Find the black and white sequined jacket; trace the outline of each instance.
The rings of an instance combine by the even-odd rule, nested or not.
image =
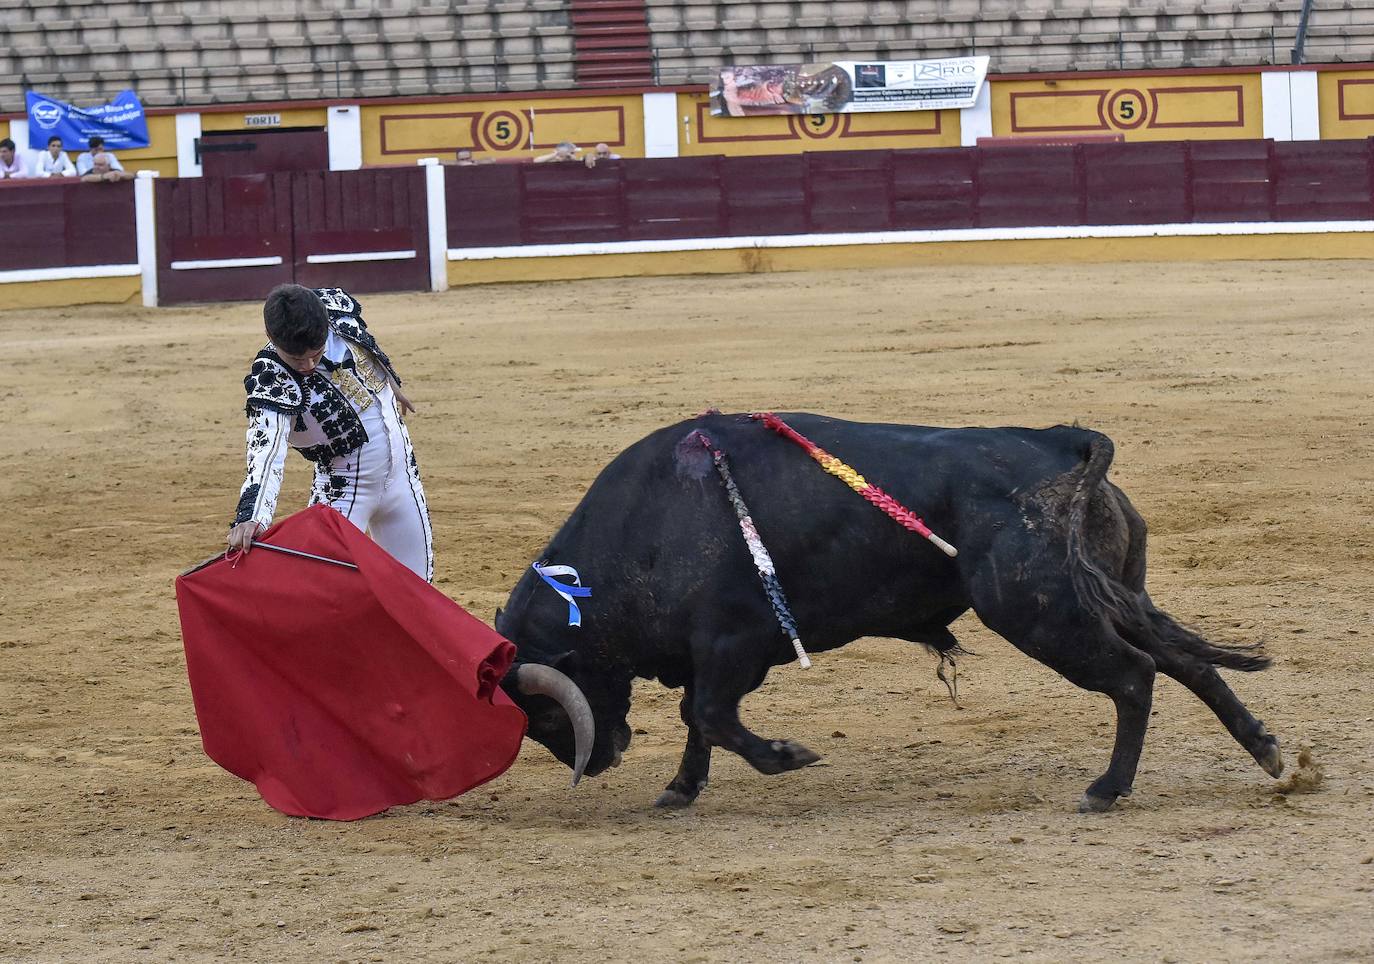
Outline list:
[[[321,468],[368,443],[368,434],[358,411],[369,403],[368,396],[385,397],[385,404],[394,404],[390,383],[399,386],[401,381],[363,320],[361,304],[341,288],[316,289],[329,314],[330,343],[337,337],[349,349],[338,358],[324,357],[313,372],[302,374],[285,363],[270,343],[258,353],[244,382],[247,398],[245,410],[248,417],[248,471],[237,508],[235,524],[254,519],[266,525],[272,517],[279,488],[284,442]]]

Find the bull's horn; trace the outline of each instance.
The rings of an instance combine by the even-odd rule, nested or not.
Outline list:
[[[521,663],[513,667],[516,687],[521,694],[546,696],[558,702],[570,718],[575,735],[575,761],[572,784],[575,788],[583,775],[593,748],[595,737],[595,724],[593,712],[580,688],[565,674],[550,666],[537,663]]]

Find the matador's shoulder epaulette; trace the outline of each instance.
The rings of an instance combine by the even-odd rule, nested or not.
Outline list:
[[[400,385],[401,381],[385,352],[381,350],[374,336],[368,330],[362,315],[362,304],[342,288],[314,289],[328,311],[330,327],[345,339],[365,349],[379,361],[396,385]]]
[[[251,415],[255,409],[273,410],[289,416],[297,415],[304,406],[304,391],[295,373],[269,348],[260,352],[253,361],[250,372],[244,381],[247,398],[246,411]]]

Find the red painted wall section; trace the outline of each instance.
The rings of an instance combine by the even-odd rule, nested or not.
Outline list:
[[[1033,147],[1009,146],[990,148],[976,148],[978,176],[978,227],[1005,226],[1076,225],[1082,223],[1082,186],[1079,148],[1071,146],[1053,146]]]
[[[966,228],[975,226],[977,219],[978,155],[973,151],[961,149],[925,149],[893,152],[891,226],[897,230]]]
[[[445,190],[447,209],[449,247],[477,247],[517,245],[523,242],[523,213],[524,205],[523,180],[523,166],[502,164],[445,168]]]
[[[1273,142],[1265,140],[1246,141],[1204,141],[1189,143],[1188,148],[1193,219],[1200,222],[1272,221],[1272,204],[1270,174],[1270,149]]]
[[[429,287],[427,212],[424,171],[421,167],[378,169],[347,172],[300,172],[290,175],[296,282],[311,287],[341,286],[355,292],[421,290]],[[401,259],[344,261],[329,263],[309,263],[310,256],[389,254],[413,250],[415,255]]]
[[[224,178],[159,179],[155,188],[159,300],[167,304],[194,301],[231,301],[263,298],[274,285],[293,280],[293,235],[291,219],[291,183],[289,174],[259,174]],[[280,265],[205,269],[173,269],[173,262],[281,257]]]
[[[1370,188],[1371,141],[1331,141],[1327,142],[1284,142],[1271,144],[1271,165],[1275,221],[1368,219],[1374,216]]]
[[[1139,142],[1116,144],[1084,144],[1080,150],[1083,166],[1085,207],[1084,222],[1088,224],[1140,224],[1189,222],[1193,219],[1189,194],[1187,145],[1182,142]]]
[[[0,182],[0,220],[11,243],[0,247],[0,270],[12,270],[137,263],[133,186],[130,182],[93,184],[15,180]]]
[[[448,170],[449,242],[452,247],[730,236],[932,229],[1301,220],[1374,219],[1374,141],[1370,140],[1312,142],[1228,141],[1051,144],[898,151],[831,152],[786,156],[629,159],[588,169],[572,164],[475,167]]]
[[[257,300],[277,284],[291,281],[313,287],[338,286],[357,292],[426,290],[429,286],[427,212],[423,169],[413,168],[337,172],[302,172],[159,181],[156,188],[159,295],[161,302]],[[281,257],[279,265],[174,269],[174,262],[260,258]],[[399,259],[310,263],[310,255],[361,255],[412,250],[416,254]]]
[[[632,239],[711,237],[725,234],[725,203],[720,187],[719,159],[714,157],[671,159],[648,159],[626,166],[623,175],[626,230]]]
[[[807,181],[807,161],[805,155],[786,155],[777,157],[755,156],[717,159],[725,217],[725,236],[738,236],[806,233],[809,229]]]

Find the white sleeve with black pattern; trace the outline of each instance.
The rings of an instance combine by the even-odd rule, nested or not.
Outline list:
[[[240,493],[234,524],[254,521],[265,527],[271,524],[282,482],[291,424],[289,417],[271,409],[255,409],[250,413],[246,441],[247,474]]]

